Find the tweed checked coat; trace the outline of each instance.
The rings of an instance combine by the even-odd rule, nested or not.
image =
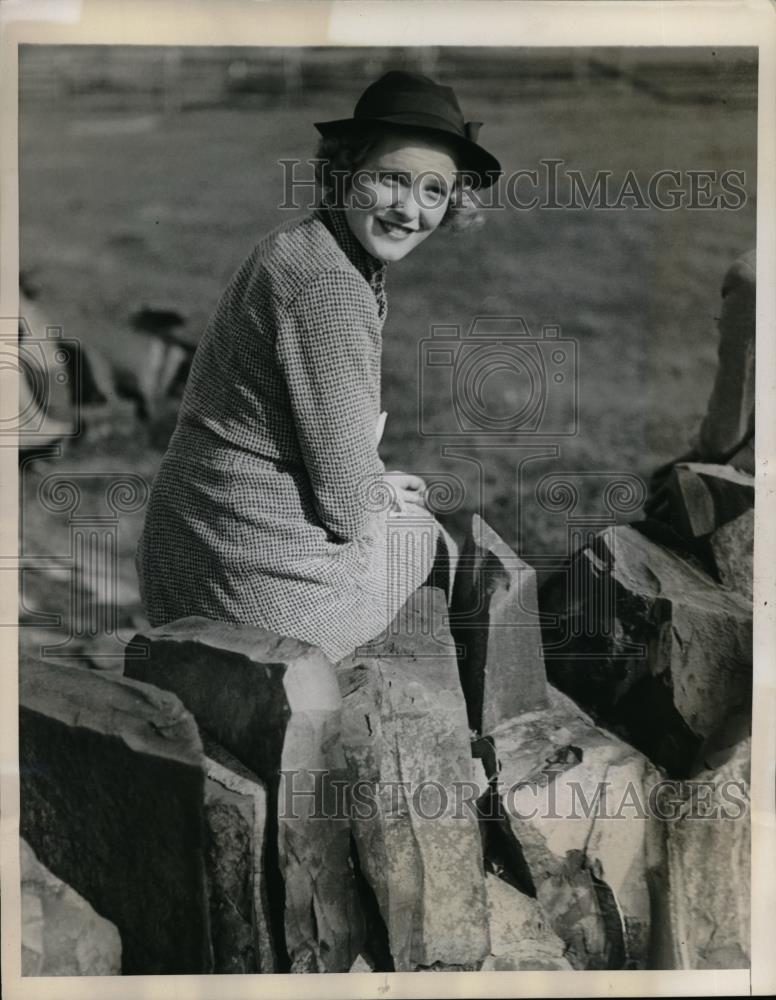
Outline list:
[[[440,526],[428,512],[415,506],[411,513],[391,514],[379,479],[385,470],[377,451],[376,426],[380,409],[381,334],[386,311],[383,265],[366,252],[353,236],[341,212],[324,208],[285,224],[261,240],[228,285],[196,351],[173,436],[153,484],[136,558],[142,601],[152,626],[193,614],[231,622],[252,624],[319,645],[334,662],[380,633],[431,570]]]

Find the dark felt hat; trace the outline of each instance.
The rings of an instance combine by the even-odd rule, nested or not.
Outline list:
[[[482,123],[465,121],[453,88],[440,85],[424,75],[402,71],[390,71],[366,89],[356,104],[352,118],[315,123],[315,127],[324,137],[348,134],[368,126],[399,126],[403,129],[432,134],[447,141],[457,152],[461,169],[472,175],[473,187],[490,187],[502,172],[499,161],[475,141]]]

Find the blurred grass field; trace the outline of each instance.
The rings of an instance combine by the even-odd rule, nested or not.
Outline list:
[[[539,502],[535,487],[549,473],[568,473],[580,490],[575,516],[604,517],[603,486],[622,472],[646,478],[656,465],[681,452],[703,412],[714,375],[720,283],[728,264],[755,243],[756,110],[745,103],[668,102],[617,80],[593,85],[573,80],[521,89],[505,71],[502,84],[460,85],[459,96],[467,117],[485,120],[480,140],[500,158],[506,171],[537,168],[542,157],[560,159],[591,181],[598,170],[611,170],[616,185],[632,169],[644,186],[657,170],[743,170],[748,198],[741,210],[492,210],[481,230],[456,235],[436,234],[406,260],[388,268],[389,315],[384,331],[383,408],[390,413],[381,451],[388,468],[460,477],[466,494],[447,521],[460,534],[470,511],[481,506],[486,519],[528,560],[565,554],[568,543],[568,512],[553,512]],[[352,89],[306,91],[299,100],[174,111],[87,107],[82,101],[28,104],[20,117],[20,264],[40,288],[40,304],[65,333],[109,354],[117,366],[136,367],[143,340],[130,330],[129,316],[143,305],[178,310],[186,319],[185,335],[196,341],[226,282],[260,236],[290,216],[282,210],[283,180],[278,159],[313,156],[316,138],[312,121],[348,115],[361,82]],[[472,447],[462,440],[424,437],[419,430],[419,344],[435,323],[468,326],[477,315],[522,315],[535,333],[553,323],[578,344],[579,431],[530,460],[518,484],[517,465],[530,453],[501,439]],[[67,462],[139,470],[151,477],[161,453],[126,427],[112,443],[72,445]],[[440,381],[425,405],[439,414],[440,425],[454,428],[451,396]],[[135,540],[125,535],[121,543],[127,557]],[[455,445],[456,455],[442,454],[445,445]]]

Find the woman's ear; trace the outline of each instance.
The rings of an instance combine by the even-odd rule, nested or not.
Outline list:
[[[471,194],[472,189],[470,176],[464,172],[458,172],[455,177],[450,197],[450,206],[456,209],[461,210],[472,203]]]
[[[463,174],[456,176],[449,202],[442,224],[450,230],[457,232],[470,228],[478,228],[484,223],[484,216],[481,210],[481,204],[471,184],[471,174]]]

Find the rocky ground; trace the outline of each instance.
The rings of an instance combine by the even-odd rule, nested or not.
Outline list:
[[[120,968],[125,973],[704,968],[745,968],[749,959],[749,778],[751,699],[751,600],[722,581],[719,567],[707,567],[627,526],[607,530],[577,556],[570,573],[549,580],[537,595],[535,573],[477,515],[445,589],[420,587],[385,634],[333,667],[317,648],[255,629],[191,618],[136,634],[123,661],[103,670],[24,657],[21,669],[22,834],[25,839],[25,960],[30,970],[53,969],[70,950],[55,926],[70,906],[88,974]],[[693,474],[730,485],[729,467],[695,466]],[[734,554],[740,577],[752,559],[746,546]],[[687,497],[678,487],[671,495],[678,510]],[[751,487],[736,473],[736,491]]]

